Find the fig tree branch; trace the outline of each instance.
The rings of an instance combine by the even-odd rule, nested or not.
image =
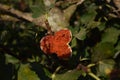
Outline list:
[[[14,8],[7,5],[3,4],[0,3],[0,11],[8,12],[9,13],[16,16],[17,18],[21,18],[30,22],[34,23],[36,25],[44,28],[47,29],[45,23],[46,20],[45,15],[43,15],[37,18],[33,18],[31,13],[28,13],[22,12],[18,10],[14,9]]]

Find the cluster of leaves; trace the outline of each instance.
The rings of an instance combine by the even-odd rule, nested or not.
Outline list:
[[[1,16],[6,15],[8,15],[13,16],[12,14],[4,12],[5,11],[0,10],[0,78],[3,80],[58,80],[107,80],[120,79],[120,58],[119,60],[120,54],[120,25],[119,21],[120,19],[119,15],[114,12],[114,10],[118,10],[117,9],[114,3],[114,0],[110,0],[110,2],[107,1],[109,0],[86,0],[81,4],[76,6],[76,9],[69,20],[69,24],[71,24],[67,27],[72,31],[73,37],[71,42],[70,45],[72,49],[72,57],[68,60],[59,60],[58,58],[49,56],[44,54],[40,49],[39,44],[40,46],[39,42],[42,37],[46,35],[47,31],[41,27],[37,27],[36,25],[32,23],[22,19],[18,21],[3,20]],[[32,15],[35,19],[43,14],[47,14],[50,10],[51,8],[55,7],[55,6],[54,2],[51,6],[47,7],[46,8],[43,0],[28,0],[30,1],[24,0],[1,0],[0,3],[12,6],[16,9],[21,10],[19,11],[25,12],[32,13]],[[62,10],[63,10],[75,4],[74,2],[72,3],[73,0],[55,0],[57,3],[61,2],[59,6],[57,7]],[[47,1],[51,1],[52,3],[52,0],[45,0],[47,3]],[[76,1],[81,1],[83,0],[74,0]],[[69,13],[70,8],[67,13]],[[15,18],[17,16],[15,15],[14,15]]]

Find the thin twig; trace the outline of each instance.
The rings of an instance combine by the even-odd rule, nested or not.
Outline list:
[[[91,72],[88,72],[88,76],[89,75],[96,80],[101,80],[101,79]]]
[[[24,13],[18,10],[16,10],[13,8],[9,6],[2,4],[0,4],[0,10],[7,11],[5,12],[10,12],[10,13],[15,15],[20,18],[22,18],[31,22],[33,21],[33,18],[32,18],[30,13]]]

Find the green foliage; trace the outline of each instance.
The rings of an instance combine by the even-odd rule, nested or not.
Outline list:
[[[53,80],[77,80],[81,73],[80,71],[74,70],[70,70],[72,71],[68,71],[64,73],[60,74],[53,74],[54,78],[53,76]]]
[[[118,38],[118,37],[120,34],[120,30],[119,30],[115,28],[109,28],[105,30],[105,34],[104,32],[102,38],[103,36],[102,41],[103,42],[110,42],[114,44],[117,42]]]
[[[35,72],[30,69],[30,65],[28,64],[21,64],[19,69],[18,72],[18,80],[40,80],[36,74]]]
[[[76,38],[80,40],[84,40],[86,37],[87,33],[86,29],[82,28],[81,28],[79,32],[76,34],[75,35]]]
[[[45,6],[43,0],[36,0],[35,3],[34,1],[32,5],[30,5],[31,11],[32,9],[33,14],[32,14],[34,18],[36,18],[42,15],[43,14],[47,13],[46,12]]]
[[[71,44],[71,47],[76,47],[77,42],[76,38],[73,38],[71,42],[72,46]]]
[[[83,23],[89,25],[95,18],[97,13],[96,13],[95,9],[96,7],[94,3],[92,4],[90,4],[88,8],[86,10],[85,15],[84,13],[81,17],[81,23]],[[87,6],[88,6],[88,5],[87,4]],[[90,20],[91,20],[91,21],[90,22]]]
[[[116,48],[119,52],[120,48],[120,41],[119,41],[116,47]]]
[[[98,44],[94,47],[92,57],[92,61],[94,62],[104,59],[108,58],[113,57],[115,53],[114,50],[114,45],[111,43],[100,43]]]
[[[119,70],[120,68],[120,22],[119,24],[120,18],[120,14],[117,10],[114,3],[112,5],[110,1],[113,0],[83,0],[80,5],[80,0],[1,0],[0,3],[0,79],[3,80],[96,80],[94,79],[101,80],[120,80],[119,71],[114,72],[115,70]],[[50,29],[42,26],[37,26],[40,24],[47,24],[41,18],[48,19],[48,24],[49,22],[48,28],[50,24],[51,29],[56,31],[62,28],[67,28],[71,30],[72,34],[72,39],[70,43],[70,47],[72,48],[72,56],[67,60],[62,60],[53,55],[47,55],[43,53],[40,48],[40,42],[41,38],[45,36]],[[24,17],[21,17],[22,14],[18,15],[8,11],[13,9],[18,10],[22,13],[25,13]],[[1,4],[7,5],[12,7],[8,10],[1,9]],[[32,19],[27,14],[31,15]],[[36,25],[35,23],[39,22],[41,22]],[[37,20],[31,20],[33,19],[39,19]],[[62,67],[58,70],[56,69]],[[9,18],[7,17],[12,16]]]
[[[98,75],[107,77],[113,69],[115,64],[115,63],[112,59],[108,59],[106,60],[100,61],[98,67],[98,73],[97,71]]]

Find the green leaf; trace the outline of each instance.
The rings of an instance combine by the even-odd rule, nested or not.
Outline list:
[[[80,40],[84,40],[86,37],[86,35],[87,33],[85,28],[81,28],[79,32],[75,35],[76,38]]]
[[[76,4],[72,4],[74,5],[70,5],[67,9],[64,10],[64,15],[67,21],[70,21],[71,16],[72,16],[75,11],[77,7],[77,5]]]
[[[77,42],[76,39],[77,38],[73,38],[71,42],[71,47],[73,47],[71,48],[76,47]]]
[[[30,65],[28,64],[21,64],[21,65],[18,71],[18,80],[40,80],[36,74],[35,72],[30,69]]]
[[[87,29],[92,29],[100,25],[102,23],[98,21],[95,21],[95,19],[97,14],[96,10],[97,6],[93,3],[92,4],[88,6],[87,4],[87,8],[83,15],[82,14],[80,18],[81,24],[84,24],[86,28],[87,26]]]
[[[40,17],[38,16],[42,16],[41,15],[46,13],[46,10],[43,0],[38,0],[40,1],[37,0],[36,3],[36,4],[30,6],[31,9],[33,13],[32,16],[35,18]]]
[[[95,21],[91,21],[87,24],[88,28],[90,28],[92,29],[100,25],[100,22]]]
[[[81,22],[85,24],[87,24],[91,23],[92,20],[93,22],[96,15],[97,14],[95,10],[96,8],[95,4],[91,4],[87,9],[87,13],[86,11],[81,17]]]
[[[73,35],[73,36],[78,33],[78,32],[80,28],[81,27],[76,26],[76,27],[69,26],[68,29],[70,29]]]
[[[111,43],[100,43],[98,44],[94,47],[92,52],[93,54],[92,53],[92,58],[91,58],[93,62],[100,61],[104,59],[106,59],[114,56],[115,52],[114,51],[114,45]]]
[[[96,27],[101,31],[105,29],[105,27],[106,27],[104,22],[102,23],[101,23]]]
[[[98,69],[96,70],[98,70],[97,74],[100,76],[104,76],[109,75],[113,68],[114,68],[115,62],[115,61],[111,59],[106,59],[108,60],[103,60],[99,62]]]
[[[6,59],[6,63],[10,63],[15,64],[19,62],[20,61],[16,58],[10,55],[6,54],[5,55]]]
[[[115,49],[118,50],[120,50],[120,41],[119,41]]]
[[[118,38],[118,37],[120,34],[120,30],[119,30],[115,28],[111,27],[111,28],[106,29],[104,33],[102,35],[102,42],[110,42],[114,44],[117,42]]]
[[[77,80],[81,73],[81,71],[75,70],[70,70],[72,71],[68,71],[62,74],[58,74],[54,75],[54,76],[53,80]]]

